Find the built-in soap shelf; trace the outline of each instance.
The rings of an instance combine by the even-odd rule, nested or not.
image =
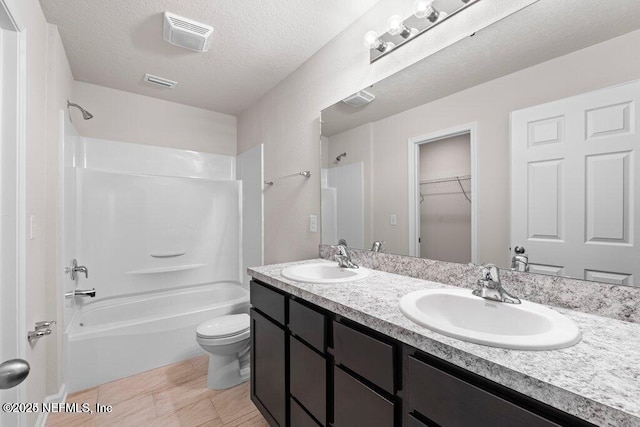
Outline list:
[[[136,275],[150,274],[163,273],[174,272],[194,269],[207,266],[207,264],[190,264],[188,265],[184,265],[168,267],[156,268],[150,269],[136,270],[125,272],[125,274]]]
[[[154,258],[169,258],[182,256],[186,254],[186,250],[181,250],[183,251],[173,251],[159,252],[151,253],[150,256]]]

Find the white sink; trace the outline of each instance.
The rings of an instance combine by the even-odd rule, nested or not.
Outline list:
[[[520,304],[493,302],[473,295],[469,289],[433,289],[413,292],[402,297],[400,301],[400,309],[403,314],[415,323],[447,336],[475,343],[504,348],[523,350],[550,350],[568,347],[580,342],[581,332],[573,321],[560,313],[540,305],[524,301]]]
[[[361,279],[367,277],[371,271],[361,267],[356,269],[346,268],[340,268],[337,264],[323,263],[312,263],[293,266],[288,267],[282,270],[281,274],[286,278],[297,281],[312,283],[336,283],[349,282]]]

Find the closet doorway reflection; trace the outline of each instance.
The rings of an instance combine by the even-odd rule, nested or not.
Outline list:
[[[414,213],[410,220],[413,245],[414,256],[444,261],[463,263],[475,262],[475,191],[476,187],[474,157],[475,137],[470,127],[463,129],[415,138],[411,140],[409,153],[415,157],[410,164],[415,164],[415,169],[410,172],[410,180],[414,183],[415,197],[409,211]]]

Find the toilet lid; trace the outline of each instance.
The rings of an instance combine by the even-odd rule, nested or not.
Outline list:
[[[248,314],[236,314],[223,316],[204,322],[197,326],[196,331],[198,336],[212,338],[219,338],[232,336],[240,334],[246,331],[250,328],[250,318]]]

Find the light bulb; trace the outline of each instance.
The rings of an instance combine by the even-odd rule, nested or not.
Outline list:
[[[394,35],[402,34],[401,33],[407,29],[404,25],[402,17],[399,15],[392,15],[387,21],[387,30],[389,34]]]
[[[370,49],[378,48],[378,47],[381,43],[379,39],[378,34],[374,31],[369,31],[364,35],[363,42],[364,46]]]
[[[418,18],[427,18],[429,21],[434,22],[438,19],[439,12],[433,8],[433,0],[417,0],[415,4],[415,10],[414,15]]]

